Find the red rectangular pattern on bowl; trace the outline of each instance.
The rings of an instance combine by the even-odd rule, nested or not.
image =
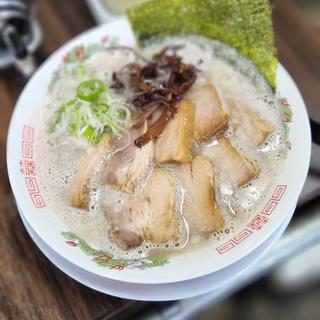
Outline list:
[[[220,253],[218,254],[223,254],[229,251],[241,243],[250,236],[254,232],[256,232],[263,228],[263,226],[269,222],[269,218],[272,213],[278,204],[281,200],[287,188],[287,185],[277,185],[271,197],[261,212],[255,215],[253,219],[249,223],[246,228],[239,233],[230,240],[226,242],[215,249]]]
[[[43,198],[40,192],[36,178],[36,165],[33,159],[34,151],[33,153],[34,144],[33,146],[34,138],[34,128],[30,126],[24,125],[23,127],[21,143],[21,155],[22,159],[19,162],[20,172],[25,178],[25,183],[31,199],[33,203],[36,208],[41,208],[46,206]]]

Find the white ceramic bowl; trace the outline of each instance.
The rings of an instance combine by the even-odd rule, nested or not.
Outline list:
[[[39,248],[55,266],[74,279],[83,284],[91,288],[104,293],[115,296],[128,299],[148,301],[169,301],[190,298],[210,292],[214,290],[219,290],[222,286],[225,291],[229,286],[233,286],[238,280],[254,272],[255,264],[263,257],[266,252],[281,235],[286,228],[293,214],[296,205],[293,205],[290,213],[282,224],[271,234],[269,238],[249,254],[235,263],[217,272],[211,273],[205,276],[195,278],[187,281],[159,284],[142,284],[122,282],[101,277],[86,271],[71,263],[58,254],[45,244],[34,231],[28,223],[20,209],[18,208],[23,222],[30,236]]]
[[[283,67],[279,66],[277,73],[278,93],[290,103],[293,114],[292,122],[290,123],[289,140],[292,146],[282,172],[276,182],[273,189],[266,198],[264,209],[256,214],[254,218],[237,234],[233,236],[217,248],[209,246],[194,252],[170,258],[169,262],[160,267],[136,268],[130,268],[115,264],[112,268],[99,266],[91,256],[84,253],[77,242],[67,241],[61,233],[69,231],[58,219],[54,213],[47,207],[38,186],[36,172],[26,172],[24,167],[25,161],[29,161],[31,166],[34,158],[34,141],[36,137],[34,118],[43,104],[43,98],[46,94],[48,85],[55,71],[71,49],[79,45],[86,45],[101,41],[105,45],[113,39],[118,38],[120,44],[130,45],[134,44],[134,38],[127,19],[122,19],[111,23],[95,28],[75,38],[56,51],[39,69],[24,89],[17,103],[10,125],[7,146],[7,162],[10,181],[16,200],[28,223],[43,242],[54,251],[65,259],[90,273],[110,279],[143,284],[167,283],[187,280],[206,275],[223,269],[240,260],[266,241],[270,236],[285,220],[297,200],[303,186],[307,173],[309,163],[311,142],[309,123],[304,103],[298,90],[290,77]]]

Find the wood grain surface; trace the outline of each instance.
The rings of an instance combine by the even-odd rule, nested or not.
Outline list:
[[[16,73],[12,69],[0,73],[0,178],[0,294],[0,319],[124,319],[130,319],[131,315],[141,308],[146,304],[116,298],[96,292],[76,282],[64,274],[50,263],[31,241],[20,220],[10,188],[6,170],[5,152],[7,131],[10,118],[15,102],[21,90]],[[303,94],[305,100],[309,107],[315,110],[320,107],[320,30],[308,23],[292,5],[290,0],[273,1],[274,12],[273,16],[276,36],[276,42],[279,52],[280,60],[289,71],[297,83]],[[38,16],[44,36],[39,56],[47,56],[69,39],[95,25],[94,21],[84,1],[78,0],[69,1],[59,0],[39,0],[38,5]]]

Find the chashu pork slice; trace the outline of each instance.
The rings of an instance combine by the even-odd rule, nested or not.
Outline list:
[[[191,89],[187,97],[189,99],[194,103],[195,109],[194,134],[193,134],[195,142],[201,143],[215,136],[220,136],[227,130],[229,121],[229,113],[224,109],[223,104],[215,87],[211,84],[207,84],[199,87]]]
[[[205,148],[203,153],[212,161],[215,168],[218,172],[222,172],[225,177],[230,182],[235,186],[241,186],[246,184],[260,173],[260,169],[253,161],[249,159],[244,155],[233,145],[229,139],[225,138],[222,138],[218,140],[216,145],[211,145]]]
[[[104,134],[101,139],[97,146],[85,157],[81,164],[75,177],[71,191],[70,203],[72,207],[84,209],[88,209],[89,197],[89,191],[90,177],[95,165],[98,160],[102,159],[102,157],[109,153],[114,149],[115,145],[113,140],[111,136],[107,134]]]
[[[132,247],[139,246],[144,241],[160,244],[179,240],[180,233],[175,212],[175,182],[171,174],[166,170],[162,168],[155,168],[147,181],[144,191],[140,194],[135,196],[131,194],[124,209],[116,213],[107,213],[107,218],[111,224],[116,240],[121,247],[126,249]]]
[[[157,163],[182,163],[190,161],[191,159],[193,128],[195,112],[193,103],[187,100],[182,100],[179,104],[177,112],[174,116],[168,123],[155,144],[155,159]]]
[[[274,129],[270,123],[263,119],[257,114],[253,111],[248,108],[249,107],[242,106],[232,99],[228,99],[228,104],[231,114],[231,122],[235,128],[240,127],[243,129],[249,142],[256,147],[260,146],[273,131]]]
[[[129,132],[129,137],[126,143],[127,146],[114,153],[106,162],[102,174],[104,182],[111,187],[128,193],[133,193],[139,181],[145,179],[154,156],[154,144],[152,140],[141,148],[139,148],[134,144],[134,140],[147,131],[147,127],[146,123],[138,129],[131,129]]]
[[[182,185],[186,191],[184,198],[182,211],[189,227],[190,234],[201,233],[199,234],[214,232],[224,227],[224,219],[216,203],[215,196],[214,181],[212,164],[209,159],[201,155],[197,155],[192,159],[191,163],[182,165],[177,169],[176,174]]]

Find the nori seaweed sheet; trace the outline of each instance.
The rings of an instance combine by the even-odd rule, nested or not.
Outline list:
[[[149,38],[155,36],[170,35],[180,33],[192,33],[202,35],[214,39],[222,41],[236,48],[242,55],[255,63],[257,67],[267,80],[273,89],[276,87],[276,73],[278,62],[274,42],[274,38],[271,15],[271,8],[268,0],[154,0],[134,8],[127,12],[128,16],[137,39],[140,43]]]

